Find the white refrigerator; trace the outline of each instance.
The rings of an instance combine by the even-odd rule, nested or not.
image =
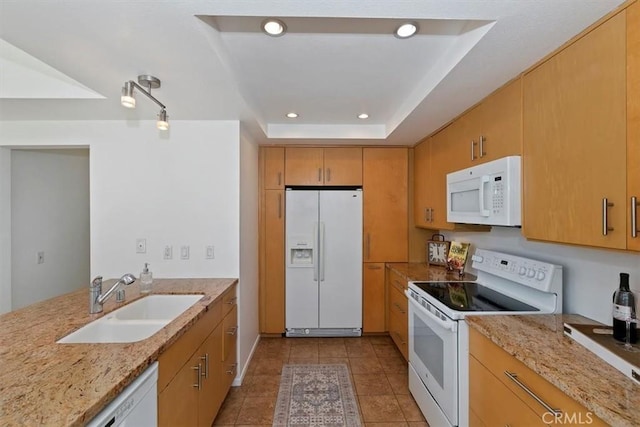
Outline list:
[[[362,331],[362,189],[334,190],[308,190],[286,189],[286,274],[285,278],[286,300],[286,336],[360,336]]]

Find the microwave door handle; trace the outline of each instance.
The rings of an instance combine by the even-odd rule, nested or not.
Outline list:
[[[489,217],[491,212],[487,209],[485,208],[484,199],[485,189],[485,185],[489,183],[491,178],[487,175],[483,175],[481,178],[479,193],[479,197],[480,215],[484,217]]]
[[[457,322],[452,320],[443,320],[436,316],[424,307],[423,307],[409,295],[409,302],[414,305],[416,310],[425,315],[434,322],[440,327],[446,330],[453,332],[457,332]]]

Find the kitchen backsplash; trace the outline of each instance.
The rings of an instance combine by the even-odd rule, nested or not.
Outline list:
[[[454,240],[472,243],[471,255],[477,247],[518,255],[525,256],[562,265],[564,277],[564,312],[580,314],[608,325],[612,324],[611,303],[612,296],[619,283],[619,272],[626,272],[630,274],[630,289],[640,296],[640,254],[631,252],[613,251],[525,240],[519,228],[493,227],[489,233],[475,232],[443,232],[447,240]],[[475,273],[468,261],[467,271]]]

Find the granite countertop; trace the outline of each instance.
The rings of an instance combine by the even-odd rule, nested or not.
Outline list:
[[[599,323],[578,315],[539,315],[519,316],[507,315],[485,316],[467,316],[465,319],[470,328],[474,328],[524,364],[609,424],[619,426],[640,426],[640,387],[627,377],[563,333],[563,323]]]
[[[407,281],[475,281],[477,277],[466,272],[462,278],[456,273],[449,271],[444,267],[438,266],[433,266],[423,262],[415,262],[413,263],[387,263],[386,267],[394,271],[398,274],[406,278]]]
[[[89,315],[88,289],[83,289],[23,308],[0,316],[0,426],[31,426],[36,425],[77,426],[86,424],[130,383],[158,358],[159,354],[165,350],[206,312],[214,301],[235,283],[238,279],[154,279],[152,294],[203,294],[203,298],[150,338],[134,343],[99,344],[57,344],[56,341],[88,323],[121,306],[113,297],[105,303],[103,313]],[[142,297],[137,282],[126,288],[126,304]],[[107,290],[114,281],[104,281],[103,290]]]

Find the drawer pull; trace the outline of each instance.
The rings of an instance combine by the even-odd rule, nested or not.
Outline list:
[[[226,332],[227,334],[233,336],[236,334],[238,328],[235,326],[236,327],[232,327],[227,331]]]
[[[406,314],[406,312],[398,303],[394,303],[394,305],[398,310],[399,311],[403,314]]]
[[[225,304],[231,305],[235,304],[237,300],[237,297],[234,297],[229,300],[225,302],[227,303]]]
[[[227,374],[232,375],[233,375],[236,370],[238,364],[237,363],[233,363],[235,364],[230,365],[230,369],[226,371]]]
[[[201,376],[204,376],[205,379],[208,379],[209,369],[209,357],[208,353],[205,353],[205,355],[200,357],[200,358],[204,363],[204,372],[201,373]]]
[[[369,265],[366,267],[370,270],[378,270],[382,269],[382,267],[378,265]]]
[[[562,411],[559,409],[555,409],[545,402],[539,397],[523,383],[518,379],[516,373],[511,373],[505,370],[504,374],[535,400],[542,406],[546,409],[546,411],[554,414],[554,416],[558,416],[562,414]]]
[[[399,280],[395,279],[393,281],[397,286],[398,284],[398,287],[404,290],[404,285]]]
[[[201,389],[202,385],[202,365],[200,364],[196,365],[198,366],[193,366],[192,369],[193,370],[197,371],[197,381],[194,385],[193,383],[192,386],[198,389]]]

